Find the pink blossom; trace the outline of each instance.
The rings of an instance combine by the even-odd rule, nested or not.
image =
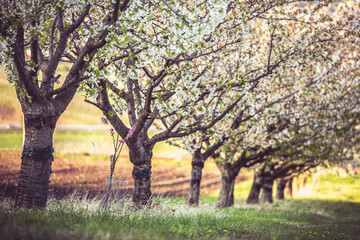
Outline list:
[[[130,128],[126,138],[124,139],[126,140],[130,138],[134,132],[136,128],[136,126],[133,126],[131,129]]]

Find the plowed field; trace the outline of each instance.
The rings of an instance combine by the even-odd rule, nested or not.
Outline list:
[[[88,159],[85,155],[83,159],[73,159],[61,157],[55,157],[52,167],[53,172],[50,179],[50,192],[53,197],[60,198],[77,190],[82,191],[87,190],[91,195],[101,192],[104,188],[105,180],[108,176],[109,172],[109,161]],[[186,166],[177,166],[177,161],[173,159],[166,159],[163,164],[153,164],[152,171],[152,191],[155,195],[170,196],[180,196],[187,195],[190,181],[190,160],[182,160],[187,162]],[[21,151],[4,151],[0,150],[0,197],[7,196],[14,197],[20,169],[21,159]],[[201,184],[201,194],[207,194],[218,189],[220,182],[220,175],[219,170],[215,168],[213,163],[207,162],[212,166],[208,167],[205,165],[203,172],[203,178]],[[132,193],[133,182],[131,174],[132,170],[132,164],[124,160],[116,164],[114,179],[121,179],[126,180],[126,186],[123,190],[130,194]],[[251,176],[238,176],[237,183],[248,179]]]

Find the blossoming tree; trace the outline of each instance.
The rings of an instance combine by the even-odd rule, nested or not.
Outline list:
[[[291,157],[283,167],[295,167],[302,164],[304,168],[326,164],[337,163],[343,153],[357,144],[359,140],[357,127],[359,88],[358,73],[359,67],[357,59],[358,58],[359,26],[354,16],[347,9],[347,24],[343,23],[344,18],[337,23],[339,32],[334,32],[327,44],[322,46],[319,58],[309,58],[299,66],[301,71],[294,69],[293,74],[287,76],[285,81],[293,80],[297,76],[296,86],[304,86],[300,89],[297,89],[289,100],[274,105],[270,108],[266,108],[254,117],[247,127],[247,131],[244,135],[241,148],[248,146],[252,148],[267,149],[270,145],[277,152],[270,152],[267,166],[274,167],[272,161],[278,162],[277,156],[284,156]],[[271,189],[276,168],[272,170],[266,188]],[[259,184],[255,178],[254,185]],[[341,14],[341,6],[338,14]],[[353,9],[355,13],[358,9]],[[339,58],[339,53],[343,54]],[[315,48],[310,50],[314,52]]]
[[[110,28],[116,24],[118,17],[128,6],[129,1],[66,1],[15,1],[5,0],[0,2],[0,27],[1,57],[9,82],[14,85],[24,115],[25,137],[22,155],[21,169],[15,203],[17,207],[44,207],[47,201],[48,187],[53,157],[53,134],[57,121],[72,100],[80,82],[88,77],[85,73],[88,63],[85,59],[92,59],[98,49],[107,44]],[[57,71],[60,62],[71,62],[70,70],[63,81]]]
[[[234,202],[227,196],[241,167],[250,166],[260,161],[265,156],[279,150],[279,147],[269,143],[266,137],[268,136],[267,129],[272,123],[277,124],[279,115],[268,113],[286,109],[290,102],[295,98],[295,94],[301,94],[302,88],[307,86],[305,69],[316,61],[324,49],[325,43],[336,42],[335,38],[331,39],[324,35],[332,31],[336,39],[341,38],[338,31],[334,31],[333,21],[324,17],[319,17],[324,5],[318,5],[292,11],[294,6],[285,6],[267,11],[265,15],[258,15],[250,20],[247,24],[254,26],[244,38],[238,49],[233,49],[219,61],[214,71],[226,72],[220,76],[225,82],[232,78],[232,92],[228,92],[229,96],[234,92],[244,94],[239,105],[241,107],[233,115],[228,117],[207,132],[189,136],[173,143],[182,146],[193,153],[192,166],[192,179],[190,185],[188,204],[193,205],[198,204],[199,189],[201,178],[201,171],[205,160],[221,147],[225,150],[222,160],[217,162],[222,174],[222,188],[220,205],[228,205],[221,202]],[[238,153],[235,161],[233,155],[239,145],[243,153]],[[279,127],[280,133],[285,127],[283,120]],[[248,82],[253,84],[246,86],[238,84]],[[236,141],[232,143],[225,143],[225,139]],[[282,138],[282,134],[277,134],[276,139]],[[251,93],[255,86],[259,86],[255,92]],[[257,143],[250,145],[248,143],[256,141]],[[344,23],[336,23],[342,27]],[[256,115],[260,116],[253,120]]]
[[[87,94],[87,101],[100,108],[107,119],[121,136],[125,138],[128,128],[118,116],[127,111],[130,125],[137,127],[134,133],[127,143],[130,153],[130,161],[134,164],[133,175],[135,185],[133,198],[136,205],[144,205],[151,199],[150,182],[152,149],[156,142],[182,137],[197,131],[206,130],[220,120],[236,106],[242,96],[234,91],[231,101],[224,101],[223,93],[236,85],[241,86],[245,82],[257,81],[263,77],[268,75],[286,59],[298,51],[295,47],[300,41],[290,46],[286,44],[278,47],[277,55],[273,49],[275,42],[275,28],[283,28],[272,23],[265,26],[273,28],[269,45],[260,46],[261,39],[257,41],[252,34],[254,19],[269,18],[269,14],[274,17],[298,17],[296,10],[283,11],[281,7],[289,2],[283,1],[272,1],[265,3],[254,3],[218,0],[205,2],[201,5],[191,1],[185,4],[179,1],[166,2],[161,0],[158,4],[139,1],[129,7],[125,14],[121,16],[121,21],[128,23],[128,27],[118,28],[109,38],[114,40],[114,44],[103,49],[96,57],[97,61],[91,61],[88,70],[91,76],[82,87]],[[218,60],[224,57],[224,50],[241,44],[243,57],[253,62],[251,48],[255,46],[257,51],[270,48],[262,65],[258,62],[244,72],[242,78],[235,84],[221,78],[222,72],[213,71]],[[159,125],[161,132],[150,138],[146,135],[153,124]],[[212,101],[218,103],[208,105]],[[259,44],[256,48],[255,43]]]
[[[235,25],[240,22],[228,18],[228,13],[236,10],[233,1],[213,1],[198,5],[194,1],[185,4],[176,1],[172,2],[161,1],[156,5],[149,5],[145,2],[140,1],[127,9],[127,14],[120,17],[121,21],[131,24],[125,29],[119,29],[110,37],[116,39],[113,48],[105,48],[96,56],[97,62],[91,62],[88,70],[91,77],[83,83],[83,89],[87,95],[86,101],[101,109],[104,115],[121,137],[125,138],[129,128],[119,117],[126,112],[130,125],[135,127],[133,134],[126,142],[129,149],[130,160],[133,165],[134,190],[133,199],[136,206],[140,207],[151,203],[151,162],[153,146],[158,142],[173,138],[179,138],[210,127],[220,120],[236,106],[242,96],[234,95],[232,102],[224,102],[221,95],[230,89],[228,82],[212,81],[217,73],[212,71],[223,50],[239,43],[241,36],[246,29],[237,29]],[[208,99],[218,102],[217,106],[212,105],[210,110],[203,105]],[[151,137],[147,136],[150,129],[155,124],[158,128],[156,134]],[[122,44],[126,40],[128,44]]]
[[[321,107],[312,108],[308,106],[304,112],[305,105],[300,103],[309,101],[316,105],[318,104],[318,96],[329,90],[329,85],[338,86],[330,95],[328,91],[325,98],[328,99],[340,93],[338,88],[344,87],[345,80],[338,83],[333,80],[326,81],[327,77],[332,78],[334,73],[338,75],[335,79],[341,78],[339,72],[345,76],[349,76],[353,78],[348,80],[350,85],[356,89],[356,79],[354,75],[357,66],[338,69],[339,64],[344,64],[357,58],[350,53],[354,50],[354,38],[347,35],[351,30],[358,31],[358,26],[353,16],[347,12],[348,18],[336,21],[320,14],[328,8],[320,9],[316,6],[317,11],[311,11],[313,15],[307,15],[307,20],[297,21],[301,18],[278,18],[277,21],[288,21],[288,25],[281,27],[283,35],[276,36],[270,29],[270,39],[278,39],[282,36],[289,37],[284,41],[275,42],[269,41],[273,45],[283,46],[295,40],[301,42],[295,49],[301,49],[301,53],[292,58],[282,60],[284,64],[280,70],[275,69],[273,75],[263,79],[254,94],[248,94],[243,109],[238,112],[239,119],[234,118],[222,127],[216,126],[218,137],[213,140],[213,144],[209,144],[209,136],[191,136],[184,143],[193,153],[192,179],[189,192],[189,204],[196,204],[198,200],[201,171],[204,161],[209,155],[209,151],[213,151],[215,147],[220,147],[223,142],[225,129],[233,129],[235,122],[244,124],[246,126],[240,126],[240,133],[235,143],[225,143],[223,157],[216,162],[222,173],[222,182],[219,200],[219,206],[228,206],[233,203],[232,194],[234,181],[241,167],[249,166],[253,163],[264,161],[264,156],[270,156],[284,149],[280,144],[295,135],[295,120],[305,115],[305,119],[300,119],[301,124],[305,126],[311,124],[316,127],[321,121],[322,117],[312,114],[312,110],[318,113]],[[335,97],[332,105],[343,106],[347,102]],[[347,55],[347,60],[335,58],[340,51]],[[339,6],[339,11],[336,16],[342,15],[343,6]],[[308,12],[310,10],[305,8],[300,13]],[[304,26],[301,32],[297,31],[300,26]],[[232,156],[238,151],[236,159]],[[320,26],[315,30],[313,29],[315,25]],[[315,164],[311,160],[309,166]],[[345,109],[351,109],[348,104]],[[197,159],[200,164],[194,163]],[[228,136],[235,133],[231,131]],[[340,43],[344,38],[348,39]],[[203,154],[200,149],[204,148]],[[352,101],[357,98],[353,96]],[[264,58],[261,62],[267,61]],[[337,112],[332,109],[332,113]],[[339,137],[335,138],[339,142]]]

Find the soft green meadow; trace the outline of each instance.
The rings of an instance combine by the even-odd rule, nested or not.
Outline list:
[[[303,195],[282,201],[277,201],[273,204],[246,205],[245,200],[252,182],[248,180],[237,185],[235,191],[235,206],[231,208],[219,209],[215,207],[216,193],[201,197],[201,203],[199,207],[187,207],[185,197],[175,198],[154,198],[153,207],[149,210],[133,210],[130,199],[113,199],[108,210],[100,210],[101,198],[89,199],[76,193],[62,200],[50,199],[46,210],[17,210],[13,208],[13,200],[7,199],[0,200],[0,239],[360,239],[360,178],[355,176],[338,177],[334,175],[319,176],[316,181],[315,192],[305,197]],[[339,186],[342,190],[336,198],[333,194]],[[319,189],[324,189],[320,197],[315,197]],[[335,187],[328,188],[331,185]]]

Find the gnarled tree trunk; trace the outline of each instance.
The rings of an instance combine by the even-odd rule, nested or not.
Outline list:
[[[17,191],[15,199],[15,207],[42,208],[46,206],[49,182],[51,171],[51,167],[53,159],[53,134],[58,117],[46,113],[47,109],[46,105],[44,106],[38,107],[37,111],[28,110],[29,113],[24,112],[25,137],[22,155],[22,160]]]
[[[285,199],[284,194],[284,190],[286,186],[287,180],[282,179],[284,178],[280,178],[278,179],[277,180],[277,190],[276,199],[279,200],[283,200]]]
[[[261,202],[268,203],[273,203],[273,195],[272,197],[273,184],[274,180],[273,177],[269,176],[266,176],[264,181],[262,193],[261,198]]]
[[[194,153],[192,157],[192,162],[191,179],[190,183],[188,201],[188,205],[195,206],[197,206],[199,203],[200,188],[200,184],[202,177],[202,170],[204,166],[204,160],[199,148]]]
[[[252,187],[246,202],[248,204],[258,204],[260,192],[263,186],[264,182],[264,176],[259,172],[255,173],[254,174],[254,179]]]

